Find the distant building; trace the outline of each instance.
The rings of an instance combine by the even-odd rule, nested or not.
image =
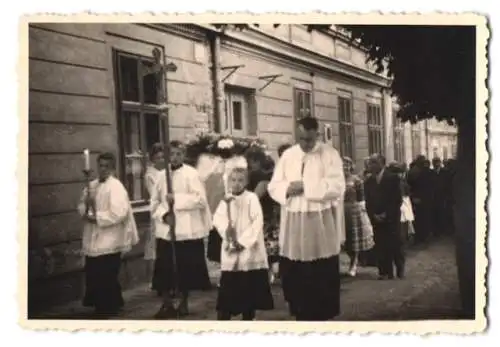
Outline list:
[[[431,159],[435,157],[438,157],[444,160],[456,157],[457,145],[457,127],[448,125],[446,122],[439,122],[435,119],[431,119],[427,121],[428,157]]]
[[[365,51],[355,45],[342,32],[334,30],[309,32],[301,25],[262,26],[243,31],[227,30],[223,35],[212,26],[179,24],[32,23],[29,30],[29,301],[31,308],[74,299],[81,295],[83,259],[80,254],[81,223],[75,209],[84,181],[82,174],[82,150],[89,147],[95,159],[99,152],[112,151],[119,159],[117,176],[125,183],[134,207],[137,222],[143,233],[149,222],[148,199],[142,178],[148,147],[163,139],[164,130],[174,139],[185,140],[200,131],[212,131],[242,136],[260,136],[274,152],[282,143],[294,141],[296,120],[302,117],[314,116],[319,119],[325,140],[353,159],[360,171],[364,160],[371,153],[382,152],[390,159],[408,161],[426,148],[421,129],[418,149],[409,142],[417,133],[393,120],[393,108],[397,107],[390,97],[390,80],[365,62]],[[142,243],[124,258],[124,287],[130,286],[144,280]],[[153,76],[144,73],[153,65],[153,48],[158,48],[177,69],[167,74],[166,89],[161,89]],[[167,91],[171,127],[162,129],[159,110],[160,96]],[[430,142],[442,156],[455,150],[440,140],[436,129]]]
[[[398,148],[402,148],[400,151],[405,155],[394,156],[396,161],[409,163],[419,155],[424,155],[430,160],[437,156],[442,160],[444,160],[456,157],[457,143],[457,130],[456,126],[449,125],[445,122],[439,122],[433,118],[429,120],[423,120],[415,124],[406,123],[400,124],[399,130],[402,134],[403,139],[398,141],[395,139],[394,143],[395,153],[398,152]],[[398,144],[403,142],[403,147]]]

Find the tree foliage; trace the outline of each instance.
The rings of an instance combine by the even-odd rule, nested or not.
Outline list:
[[[440,120],[446,120],[450,123],[463,117],[475,117],[475,26],[427,26],[405,25],[343,25],[338,27],[350,31],[350,40],[359,44],[367,50],[367,61],[375,64],[379,73],[387,69],[388,75],[392,80],[391,90],[401,107],[398,116],[404,121],[416,122],[420,120],[434,117]],[[223,30],[232,25],[240,31],[259,24],[214,24],[218,28]],[[308,31],[329,29],[332,25],[306,24]],[[278,27],[280,23],[273,26]]]
[[[351,25],[343,27],[351,32],[353,40],[359,40],[368,51],[367,59],[375,64],[380,72],[386,63],[389,76],[393,77],[391,89],[402,108],[398,116],[405,120],[414,121],[435,117],[439,120],[455,121],[462,117],[475,117],[475,28],[470,26],[400,26]]]

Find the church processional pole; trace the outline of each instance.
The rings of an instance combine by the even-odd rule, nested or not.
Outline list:
[[[165,164],[165,170],[167,186],[167,194],[173,194],[171,170],[170,166],[169,125],[168,99],[167,86],[167,72],[176,72],[177,66],[172,63],[166,64],[166,59],[165,54],[161,52],[159,48],[154,48],[152,52],[155,61],[153,67],[148,73],[154,73],[156,84],[159,94],[159,107],[163,138],[163,148]],[[172,261],[174,286],[173,299],[174,308],[178,311],[179,303],[181,297],[179,287],[178,266],[176,248],[175,244],[176,240],[176,232],[175,234],[176,221],[174,211],[174,203],[169,202],[169,209],[166,220],[170,230],[172,249]]]

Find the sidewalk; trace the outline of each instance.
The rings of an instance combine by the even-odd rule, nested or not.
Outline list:
[[[409,250],[407,257],[407,278],[402,280],[378,281],[375,268],[361,268],[356,278],[342,278],[341,298],[342,312],[338,319],[348,321],[381,320],[436,319],[458,319],[460,315],[459,297],[454,254],[454,246],[451,239],[435,240],[425,249]],[[160,299],[145,285],[124,292],[126,307],[117,319],[130,319],[137,320],[152,319],[160,304]],[[215,289],[210,291],[192,293],[190,300],[190,314],[187,320],[212,320],[216,318],[215,306],[217,293]],[[58,307],[43,313],[43,319],[86,319],[92,311],[81,306],[80,302],[74,302],[67,305]],[[258,312],[257,320],[291,320],[278,283],[272,289],[275,302],[275,309],[267,312]],[[215,285],[219,273],[213,264],[209,264],[209,272]],[[346,272],[348,261],[346,256],[341,255],[341,270]]]

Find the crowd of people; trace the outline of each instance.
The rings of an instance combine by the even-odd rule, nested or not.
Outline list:
[[[150,165],[145,175],[146,186],[150,195],[151,226],[145,240],[145,257],[152,288],[162,299],[155,319],[171,319],[189,315],[189,292],[211,288],[206,259],[219,263],[221,272],[216,307],[218,320],[228,320],[240,314],[243,320],[255,320],[256,311],[274,309],[271,287],[278,277],[291,314],[297,321],[323,321],[332,319],[340,313],[340,271],[339,256],[342,249],[349,255],[350,263],[347,275],[355,277],[359,265],[376,265],[379,280],[405,277],[405,247],[412,234],[416,243],[426,243],[431,235],[439,236],[453,231],[451,212],[451,180],[453,173],[453,161],[448,161],[443,168],[438,158],[433,159],[433,169],[426,157],[420,156],[406,170],[405,164],[387,163],[381,154],[372,154],[365,162],[365,170],[357,174],[351,158],[341,157],[337,150],[319,140],[318,123],[315,118],[304,118],[297,123],[298,144],[280,146],[276,163],[260,147],[250,147],[244,155],[212,158],[211,169],[202,169],[185,164],[185,145],[177,140],[169,144],[169,166],[172,189],[168,189],[163,145],[155,144],[149,152]],[[79,206],[84,223],[83,249],[85,256],[86,290],[83,305],[94,307],[98,317],[109,317],[117,314],[124,304],[118,277],[122,254],[138,243],[138,234],[127,193],[123,185],[114,175],[115,157],[105,152],[98,157],[98,177],[83,191]],[[180,295],[180,304],[176,307],[173,302],[177,290]]]

